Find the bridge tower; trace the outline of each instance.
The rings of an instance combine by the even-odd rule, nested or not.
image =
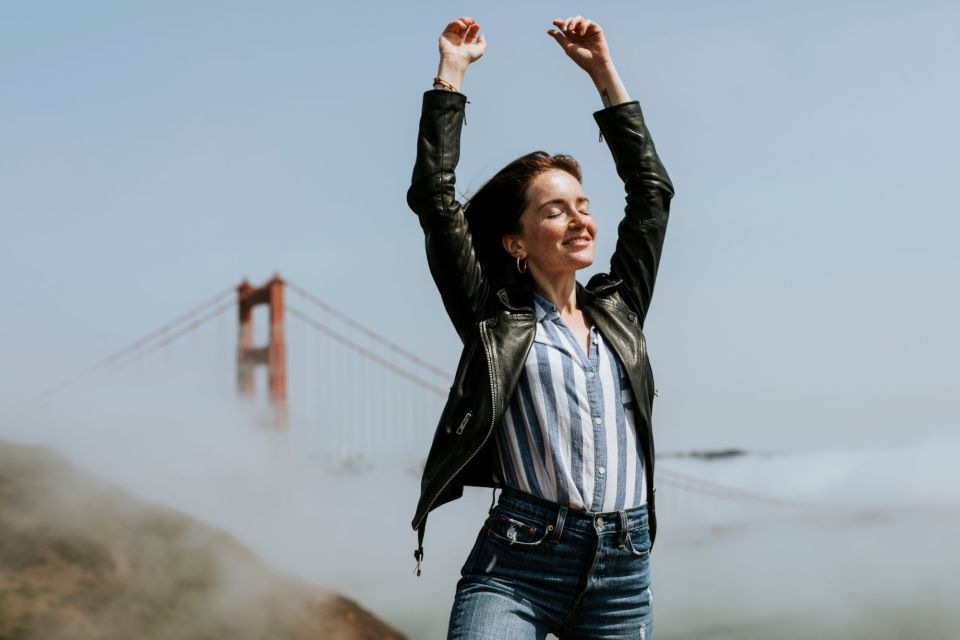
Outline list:
[[[250,397],[255,394],[255,367],[263,365],[267,366],[269,398],[274,411],[274,425],[279,429],[287,429],[286,378],[286,351],[284,333],[284,282],[276,273],[269,281],[258,287],[254,287],[246,279],[237,286],[238,299],[239,325],[237,355],[237,382],[240,395]],[[267,345],[256,347],[253,343],[253,308],[261,304],[269,305],[269,336]]]

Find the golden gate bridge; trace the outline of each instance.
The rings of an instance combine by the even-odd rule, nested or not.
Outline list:
[[[387,459],[419,460],[425,454],[450,384],[450,374],[298,284],[275,275],[259,287],[245,281],[221,291],[44,392],[36,401],[50,403],[59,395],[100,378],[147,366],[160,355],[159,366],[173,366],[177,371],[204,369],[195,379],[207,383],[218,398],[241,396],[261,412],[269,428],[306,434],[318,450],[343,466],[359,468]],[[681,494],[722,501],[789,509],[810,509],[811,505],[708,480],[667,468],[658,460],[656,475],[659,501],[679,500]],[[233,381],[226,386],[223,370],[233,363]],[[187,343],[186,348],[175,358],[168,353]]]

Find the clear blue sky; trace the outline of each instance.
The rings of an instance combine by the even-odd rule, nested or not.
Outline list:
[[[464,90],[470,99],[458,184],[467,193],[511,158],[534,149],[569,152],[580,159],[600,230],[597,270],[606,268],[623,195],[590,114],[600,105],[591,84],[545,34],[551,18],[584,12],[604,26],[624,81],[641,103],[677,194],[647,334],[659,388],[656,427],[661,449],[737,445],[760,449],[893,444],[960,426],[959,254],[956,191],[960,143],[959,39],[960,7],[954,2],[689,2],[678,3],[456,2],[322,4],[313,2],[20,3],[6,7],[0,31],[0,254],[6,296],[0,313],[1,407],[89,364],[241,278],[263,281],[276,270],[442,366],[453,368],[460,348],[427,273],[419,227],[403,202],[413,160],[420,95],[436,71],[436,36],[447,19],[466,13],[481,21],[489,43],[487,55],[469,70]]]

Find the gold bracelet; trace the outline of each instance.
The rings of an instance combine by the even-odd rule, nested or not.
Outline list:
[[[439,84],[441,89],[452,92],[458,92],[458,89],[453,85],[439,76],[436,76],[433,81],[434,87]]]

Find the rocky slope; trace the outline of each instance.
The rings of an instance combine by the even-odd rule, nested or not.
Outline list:
[[[143,505],[117,488],[89,477],[49,450],[0,442],[0,640],[111,640],[115,639],[172,640],[230,639],[234,640],[381,639],[402,638],[399,634],[349,600],[273,572],[228,535],[168,509]]]

